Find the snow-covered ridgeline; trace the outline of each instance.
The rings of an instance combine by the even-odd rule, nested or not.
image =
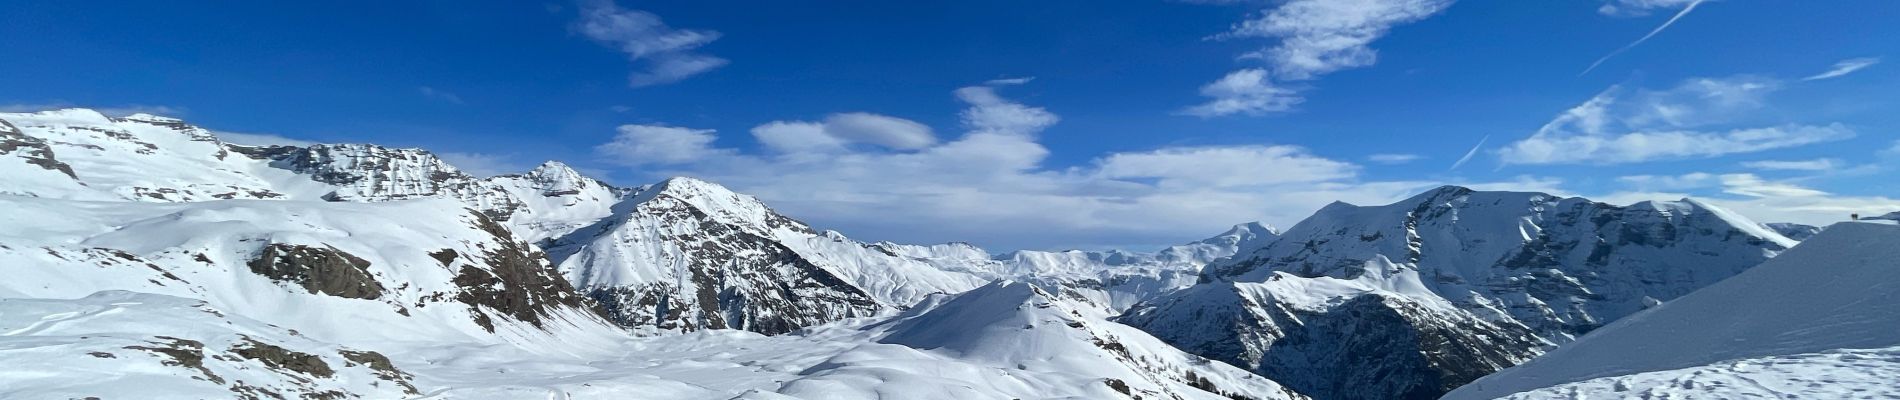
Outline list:
[[[1549,390],[1522,398],[1556,397],[1575,390],[1601,396],[1650,392],[1675,398],[1695,397],[1708,398],[1741,397],[1745,393],[1776,395],[1780,391],[1804,393],[1808,396],[1848,398],[1869,395],[1868,389],[1893,393],[1892,382],[1843,381],[1812,388],[1802,382],[1833,371],[1894,371],[1900,360],[1893,354],[1900,346],[1900,266],[1900,226],[1865,223],[1839,223],[1760,266],[1686,296],[1623,319],[1531,361],[1477,381],[1450,394],[1451,399],[1485,399],[1572,382],[1591,381]],[[1758,376],[1783,388],[1741,386],[1729,387],[1672,385],[1677,382],[1693,382],[1705,375],[1714,378],[1731,375],[1744,382]],[[1861,352],[1833,352],[1844,349],[1874,349]]]
[[[1245,366],[1307,394],[1325,398],[1433,397],[1478,377],[1516,363],[1616,319],[1707,286],[1767,260],[1796,243],[1748,219],[1699,201],[1647,202],[1622,207],[1537,193],[1486,192],[1448,186],[1385,206],[1329,205],[1258,249],[1206,267],[1201,285],[1146,301],[1121,319],[1191,352]],[[1394,314],[1395,322],[1368,327],[1388,342],[1314,347],[1334,340],[1310,321],[1368,313]],[[1392,386],[1330,378],[1370,372],[1375,376],[1415,376],[1415,386]],[[1398,349],[1409,357],[1390,359],[1365,358],[1365,349]],[[1199,316],[1196,321],[1180,321],[1182,314]],[[1443,343],[1423,348],[1413,343]],[[1317,366],[1290,369],[1286,365]]]

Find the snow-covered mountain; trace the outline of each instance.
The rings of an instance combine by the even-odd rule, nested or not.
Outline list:
[[[1867,379],[1900,370],[1900,284],[1900,226],[1852,222],[1836,224],[1778,257],[1730,279],[1621,320],[1529,362],[1479,380],[1450,394],[1450,399],[1487,399],[1523,392],[1514,398],[1550,398],[1651,396],[1673,398],[1879,398],[1899,392],[1891,377]]]
[[[1316,398],[1430,398],[1489,373],[1517,363],[1601,325],[1732,276],[1792,246],[1795,242],[1733,213],[1694,200],[1640,203],[1625,207],[1535,193],[1485,192],[1445,186],[1384,207],[1331,204],[1256,250],[1206,267],[1201,285],[1144,302],[1121,319],[1191,352],[1253,369]],[[1339,346],[1338,334],[1369,331],[1389,342]],[[1418,376],[1399,387],[1352,379],[1360,376]],[[1404,349],[1392,359],[1368,357],[1363,348]],[[1388,315],[1393,323],[1364,324],[1364,315]]]
[[[1200,266],[1273,234],[1259,225],[1155,253],[1021,252],[999,257],[967,244],[920,246],[861,242],[779,215],[755,199],[707,182],[682,177],[637,189],[615,188],[553,161],[526,173],[482,178],[468,175],[426,151],[369,145],[245,146],[223,143],[209,130],[150,114],[115,119],[85,109],[0,116],[0,257],[0,342],[8,362],[67,375],[0,375],[0,397],[122,397],[124,392],[68,384],[67,376],[182,397],[453,397],[508,398],[554,394],[664,393],[677,398],[833,398],[879,391],[935,387],[925,398],[954,393],[1025,397],[1060,394],[1091,397],[1300,398],[1270,380],[1173,350],[1139,331],[1106,320],[1109,311],[1192,282]],[[1065,362],[1032,369],[918,340],[926,332],[969,330],[1014,355]],[[1025,324],[1043,326],[1039,331],[936,316],[1003,312],[1004,303],[952,296],[1009,276],[1037,282],[991,285],[977,297],[1012,300]],[[862,356],[874,352],[888,362],[910,357],[902,366],[863,367]],[[628,334],[674,333],[646,339]],[[838,378],[863,385],[835,387]],[[734,333],[737,328],[779,336]]]
[[[757,199],[704,180],[676,178],[637,188],[614,187],[554,161],[520,174],[474,177],[427,151],[362,144],[257,147],[222,143],[211,130],[151,114],[113,118],[85,109],[35,113],[0,113],[0,276],[0,361],[59,374],[0,374],[0,398],[139,396],[70,384],[69,377],[183,397],[501,398],[626,395],[705,399],[848,398],[1428,398],[1563,345],[1602,326],[1726,279],[1789,248],[1808,227],[1757,223],[1695,200],[1617,206],[1533,193],[1478,192],[1449,186],[1388,206],[1332,205],[1283,233],[1253,222],[1210,238],[1154,251],[1016,251],[997,255],[968,243],[921,245],[861,241],[782,215]],[[1883,355],[1876,350],[1740,356],[1848,360]],[[1667,368],[1733,368],[1706,360]]]

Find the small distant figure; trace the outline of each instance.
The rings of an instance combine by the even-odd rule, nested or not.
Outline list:
[[[1856,213],[1852,214],[1850,214],[1850,218],[1854,221],[1858,221],[1861,217]]]

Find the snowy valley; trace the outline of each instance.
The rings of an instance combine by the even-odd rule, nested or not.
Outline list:
[[[922,245],[862,241],[782,215],[757,198],[686,176],[632,188],[607,184],[553,160],[521,174],[475,177],[425,150],[366,145],[244,146],[181,120],[144,114],[115,118],[88,109],[65,110],[0,115],[0,306],[0,398],[373,398],[986,399],[990,398],[1275,399],[1612,398],[1652,395],[1674,398],[1892,396],[1897,386],[1881,378],[1900,370],[1900,299],[1893,283],[1900,268],[1900,228],[1871,222],[1820,227],[1762,223],[1698,200],[1611,205],[1580,198],[1444,186],[1386,206],[1334,204],[1284,231],[1248,222],[1209,238],[1149,252],[1028,250],[997,254],[966,243]],[[1841,376],[1821,390],[1808,386],[1816,375]]]

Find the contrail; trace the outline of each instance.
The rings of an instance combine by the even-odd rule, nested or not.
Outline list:
[[[1654,29],[1646,35],[1631,43],[1608,54],[1597,60],[1577,76],[1586,75],[1593,70],[1611,58],[1639,45],[1662,32],[1682,18],[1687,15],[1706,0],[1696,0],[1686,6],[1674,16],[1661,25]]]
[[[1447,171],[1455,170],[1469,161],[1483,148],[1484,144],[1488,141],[1489,135],[1486,135],[1471,149],[1463,156],[1454,163]]]

